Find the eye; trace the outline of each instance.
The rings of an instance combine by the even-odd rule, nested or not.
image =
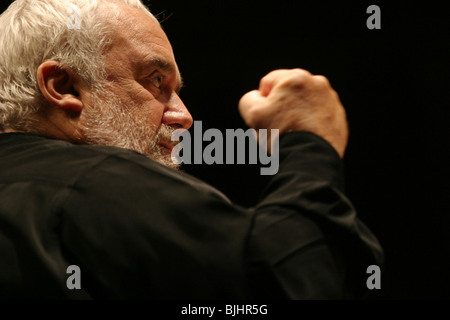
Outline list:
[[[151,75],[150,81],[152,85],[159,89],[161,86],[165,77],[165,76],[161,74],[157,74],[152,76]]]

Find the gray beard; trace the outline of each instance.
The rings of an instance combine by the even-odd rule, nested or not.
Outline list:
[[[96,102],[96,106],[86,105],[83,111],[83,129],[84,142],[88,144],[95,145],[113,146],[133,150],[138,152],[170,168],[179,169],[179,165],[174,163],[171,158],[171,154],[166,152],[162,147],[158,145],[158,141],[171,141],[172,133],[175,129],[162,123],[159,128],[155,125],[150,125],[144,122],[141,118],[135,117],[130,112],[126,112],[122,103],[118,97],[108,90],[103,89],[101,90],[95,90],[93,96]],[[154,135],[154,138],[148,138]]]

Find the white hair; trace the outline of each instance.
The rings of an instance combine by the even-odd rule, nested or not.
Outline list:
[[[46,102],[37,84],[36,72],[40,64],[47,60],[56,60],[76,73],[92,88],[96,88],[104,77],[103,52],[110,40],[108,34],[111,30],[107,21],[97,9],[101,2],[110,2],[129,6],[142,10],[157,21],[157,20],[143,4],[140,0],[15,0],[5,12],[0,15],[0,131],[10,129],[31,131],[33,117]],[[68,21],[74,13],[73,7],[79,8],[80,28],[68,28]]]

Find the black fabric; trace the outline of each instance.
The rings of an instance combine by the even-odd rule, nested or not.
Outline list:
[[[329,144],[314,134],[303,132],[290,132],[280,139],[280,168],[278,174],[272,177],[256,208],[243,208],[232,203],[222,194],[210,186],[189,175],[165,167],[135,152],[112,147],[83,146],[23,133],[0,134],[0,298],[70,298],[237,299],[258,298],[281,299],[325,299],[358,298],[364,293],[367,266],[382,263],[382,251],[375,237],[356,217],[354,209],[343,193],[341,160]],[[66,285],[68,265],[78,265],[81,270],[81,290],[69,290]]]

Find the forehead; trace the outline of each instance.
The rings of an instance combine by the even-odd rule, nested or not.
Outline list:
[[[107,3],[104,8],[100,8],[103,17],[107,22],[111,30],[111,43],[107,48],[105,52],[105,59],[107,72],[110,67],[123,72],[128,70],[134,73],[143,71],[147,66],[156,64],[174,72],[178,75],[178,70],[171,45],[166,35],[157,21],[145,13],[138,9],[112,3]]]

